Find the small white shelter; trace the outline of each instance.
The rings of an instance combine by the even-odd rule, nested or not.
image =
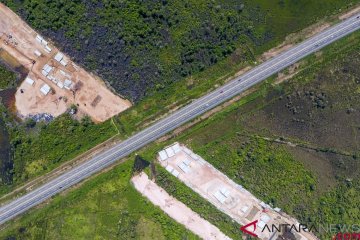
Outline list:
[[[42,55],[40,51],[39,50],[35,50],[34,53],[37,57],[40,57]]]
[[[28,76],[25,80],[25,82],[32,86],[33,84],[34,86],[34,80],[33,80],[29,77]]]
[[[50,47],[46,45],[45,47],[45,51],[48,53],[50,53],[52,50]]]
[[[175,154],[174,150],[170,147],[166,148],[165,150],[168,157],[173,157]]]
[[[63,53],[59,52],[54,56],[54,59],[59,62],[63,59],[64,55]]]
[[[63,58],[60,62],[60,64],[64,66],[64,67],[69,63],[64,59]]]
[[[175,143],[172,147],[173,151],[176,153],[180,152],[181,151],[181,147],[180,147],[179,143]]]
[[[159,156],[161,161],[163,161],[167,159],[168,157],[165,151],[163,150],[159,152]]]
[[[45,84],[40,88],[40,90],[45,96],[49,93],[51,89],[49,85]]]
[[[64,86],[62,82],[60,81],[58,81],[57,86],[62,89],[63,87],[64,89]]]
[[[69,90],[70,90],[73,84],[73,82],[71,80],[67,79],[64,81],[64,87]]]

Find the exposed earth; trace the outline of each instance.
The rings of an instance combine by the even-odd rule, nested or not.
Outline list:
[[[227,240],[231,239],[225,235],[216,227],[191,210],[183,203],[171,196],[163,189],[150,180],[146,174],[143,172],[138,175],[133,177],[131,181],[136,189],[145,197],[149,199],[154,205],[158,206],[167,214],[175,220],[183,225],[194,233],[198,235],[203,239],[212,240],[210,239]]]
[[[19,61],[23,66],[29,70],[29,77],[33,82],[24,81],[18,88],[15,97],[15,105],[19,116],[23,118],[33,115],[45,113],[49,114],[55,117],[63,113],[73,105],[77,107],[79,116],[88,115],[96,122],[102,122],[130,107],[131,103],[127,100],[121,98],[110,91],[105,85],[103,81],[96,76],[87,72],[82,68],[73,63],[69,57],[62,54],[63,63],[54,59],[59,52],[56,47],[44,40],[40,42],[36,39],[40,36],[33,30],[19,17],[4,5],[0,4],[0,13],[3,17],[0,20],[1,37],[0,48],[6,51]],[[42,71],[46,66],[50,66],[52,70],[46,77]],[[40,90],[45,86],[48,86],[50,90],[46,94]],[[71,84],[67,89],[65,85],[66,80],[70,80]]]

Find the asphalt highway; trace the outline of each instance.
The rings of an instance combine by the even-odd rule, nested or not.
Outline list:
[[[151,126],[132,136],[126,140],[105,151],[54,179],[18,198],[9,202],[0,208],[0,224],[4,223],[62,191],[76,184],[90,176],[104,169],[120,159],[125,157],[169,132],[220,104],[243,92],[253,86],[310,54],[343,37],[359,29],[360,27],[360,17],[354,16],[310,38],[277,56],[265,62],[206,95],[194,101],[188,105],[160,120]]]

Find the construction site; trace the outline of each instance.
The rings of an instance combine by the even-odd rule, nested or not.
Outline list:
[[[229,216],[235,221],[242,225],[248,225],[247,230],[257,235],[258,239],[269,240],[283,239],[282,235],[289,232],[283,231],[273,231],[273,226],[295,226],[300,227],[300,223],[295,219],[283,212],[280,208],[272,207],[258,199],[243,187],[230,179],[188,148],[175,142],[173,145],[167,147],[159,152],[157,158],[160,163],[166,170],[177,178],[220,210]],[[317,239],[313,234],[307,231],[291,231],[292,239],[301,240],[310,239]]]
[[[18,86],[15,96],[15,105],[18,117],[23,118],[39,114],[48,114],[55,117],[60,115],[67,111],[71,106],[76,106],[77,110],[77,115],[80,117],[87,115],[91,117],[94,122],[102,122],[113,116],[118,114],[131,106],[131,102],[118,96],[108,89],[103,81],[98,77],[93,74],[89,73],[82,68],[71,61],[70,57],[58,50],[49,40],[37,33],[18,16],[8,8],[0,3],[0,48],[8,53],[12,56],[23,66],[29,71],[28,75],[24,81]]]

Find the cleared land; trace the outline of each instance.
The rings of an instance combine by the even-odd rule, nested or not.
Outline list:
[[[240,185],[238,185],[199,156],[186,147],[176,143],[159,152],[158,160],[162,166],[189,187],[222,211],[227,214],[233,219],[242,225],[248,224],[254,221],[258,220],[255,232],[260,239],[264,239],[281,238],[281,233],[269,232],[267,228],[263,228],[267,223],[269,226],[282,224],[297,225],[298,221],[277,208],[273,208],[255,197]],[[301,233],[293,233],[295,238],[299,240],[312,239],[318,239],[311,234],[302,231]],[[274,234],[280,234],[279,236],[274,236]],[[258,184],[262,184],[260,181]]]
[[[16,100],[15,105],[20,117],[24,118],[30,115],[34,115],[44,113],[50,114],[56,117],[65,112],[73,103],[78,107],[80,116],[85,115],[91,116],[94,121],[101,122],[123,111],[132,105],[130,102],[117,96],[107,89],[104,83],[94,75],[88,73],[82,68],[73,63],[69,57],[59,52],[56,48],[41,37],[33,30],[19,17],[8,8],[0,3],[0,15],[2,16],[0,20],[0,47],[9,53],[14,57],[25,67],[29,70],[28,78],[34,81],[25,81],[19,86],[15,96]],[[70,84],[66,87],[66,80]],[[44,90],[44,85],[49,88]],[[45,70],[48,67],[50,71]]]
[[[217,228],[202,218],[196,213],[189,209],[185,204],[180,202],[176,199],[172,197],[161,188],[148,178],[149,177],[143,172],[138,175],[132,178],[131,180],[135,187],[142,195],[150,200],[154,205],[158,206],[167,214],[172,218],[183,225],[194,233],[200,236],[201,238],[209,240],[214,239],[229,240],[230,238],[226,236]]]

